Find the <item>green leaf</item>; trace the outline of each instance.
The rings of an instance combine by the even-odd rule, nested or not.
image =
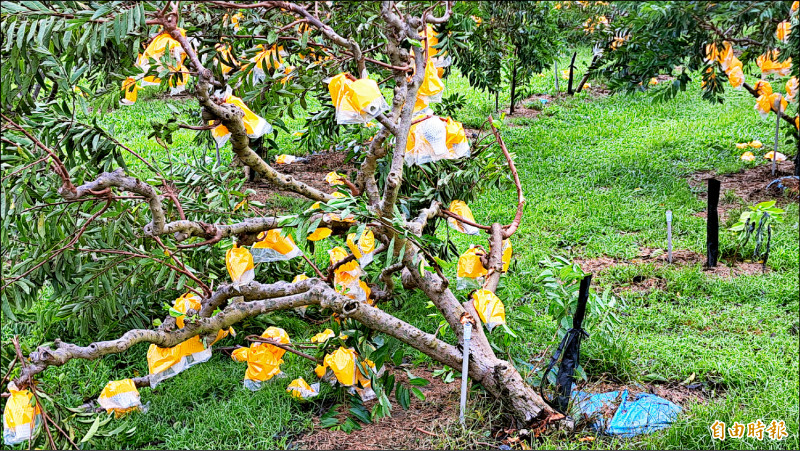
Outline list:
[[[356,406],[349,409],[349,412],[354,416],[364,423],[368,424],[372,423],[369,412],[363,406]]]
[[[395,396],[397,400],[401,406],[404,410],[408,410],[410,406],[410,396],[409,391],[404,385],[398,384],[395,391]]]
[[[100,416],[97,416],[91,426],[86,435],[82,438],[80,442],[84,443],[90,440],[96,433],[100,425]]]

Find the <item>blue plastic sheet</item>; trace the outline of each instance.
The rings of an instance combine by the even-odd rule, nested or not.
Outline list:
[[[596,394],[591,394],[583,392],[575,392],[575,406],[579,418],[586,416],[595,430],[602,433],[626,438],[649,433],[669,427],[676,419],[681,410],[679,406],[663,398],[650,394],[643,393],[636,396],[633,401],[628,401],[628,390]],[[617,404],[616,411],[609,422],[603,413],[612,412]]]

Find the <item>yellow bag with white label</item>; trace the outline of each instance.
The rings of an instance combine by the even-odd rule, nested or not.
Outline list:
[[[286,390],[288,392],[295,398],[299,400],[306,400],[314,397],[319,394],[320,384],[316,383],[310,385],[301,377],[292,381],[288,386]]]
[[[318,365],[315,370],[315,374],[322,379],[327,381],[333,385],[337,382],[344,386],[349,387],[348,391],[352,394],[358,394],[364,402],[375,398],[375,394],[371,387],[371,383],[369,375],[362,374],[357,365],[358,354],[351,348],[340,347],[332,353],[325,356],[322,365]],[[384,369],[376,370],[374,363],[367,359],[361,361],[361,365],[367,373],[374,372],[379,376],[383,373]]]
[[[272,126],[261,117],[256,114],[238,97],[229,94],[225,99],[224,103],[234,105],[241,109],[244,114],[242,118],[247,136],[251,139],[255,139],[259,138],[265,134],[273,131]],[[211,134],[219,148],[223,147],[230,138],[231,134],[229,130],[223,125],[219,125],[211,130]],[[213,120],[208,123],[211,124]]]
[[[328,86],[336,112],[337,124],[365,124],[385,111],[389,110],[389,106],[375,81],[368,78],[356,79],[349,74],[341,73],[330,79]]]
[[[263,386],[263,382],[270,380],[281,373],[280,366],[283,362],[282,357],[286,351],[268,343],[253,342],[249,348],[240,348],[235,350],[232,354],[233,359],[240,362],[247,362],[248,366],[244,378],[244,387],[252,391],[258,390]],[[272,326],[266,329],[261,336],[283,344],[289,344],[290,340],[288,335],[283,329]]]
[[[356,361],[357,355],[354,349],[349,348],[339,347],[336,351],[325,356],[323,362],[325,367],[329,368],[333,373],[339,383],[345,386],[352,386],[357,382],[356,377],[357,368],[356,367]]]
[[[132,105],[136,103],[137,99],[138,90],[139,88],[136,79],[133,77],[127,77],[125,81],[123,81],[122,88],[123,93],[123,98],[120,99],[120,104],[125,105]]]
[[[404,159],[406,164],[410,166],[423,164],[440,160],[446,158],[449,153],[447,145],[447,131],[446,122],[440,118],[433,116],[425,119],[425,115],[420,115],[413,118],[420,121],[410,126]]]
[[[465,219],[474,223],[476,222],[470,209],[465,202],[458,200],[453,200],[449,206],[448,210],[460,216]],[[447,217],[447,222],[450,227],[462,233],[470,235],[478,235],[481,231],[476,227],[457,220],[455,218]]]
[[[509,268],[511,260],[513,253],[510,238],[502,241],[502,255],[503,267],[502,271],[507,272]]]
[[[35,437],[38,433],[42,423],[40,407],[33,402],[33,393],[25,389],[19,390],[14,382],[10,382],[7,387],[10,396],[7,401],[3,413],[3,440],[5,445],[10,446],[25,442]]]
[[[132,379],[125,379],[121,380],[108,382],[99,396],[97,402],[103,408],[109,413],[114,412],[115,418],[119,418],[132,411],[142,411],[144,408],[141,402],[140,395]]]
[[[183,65],[183,63],[187,55],[180,43],[167,32],[163,32],[154,37],[143,53],[144,54],[140,54],[135,65],[145,73],[149,71],[151,58],[156,61],[158,72],[162,72],[164,68],[160,61],[168,54],[170,58],[174,59],[175,63],[169,65],[166,69],[172,72],[181,72],[186,70]],[[156,86],[160,85],[161,81],[157,76],[146,76],[140,79],[141,86]],[[179,29],[182,36],[186,36],[185,30]]]
[[[360,280],[362,271],[357,260],[353,260],[338,267],[334,272],[334,288],[339,292],[352,299],[362,302],[369,302],[371,290],[366,283]],[[345,258],[349,254],[341,247],[335,247],[329,251],[331,265],[334,265]]]
[[[472,296],[473,300],[473,305],[477,312],[480,318],[490,331],[495,327],[506,323],[504,305],[500,299],[492,292],[488,290],[481,289],[474,292]]]
[[[298,256],[303,255],[291,237],[282,235],[282,229],[278,228],[262,232],[257,237],[258,241],[252,246],[253,261],[257,263],[289,260]]]
[[[227,251],[226,256],[226,266],[235,287],[238,287],[254,280],[254,257],[245,247],[239,247],[235,242],[232,248]]]
[[[449,117],[445,121],[446,129],[446,144],[448,151],[446,159],[456,159],[464,157],[469,157],[471,153],[469,143],[462,123],[456,121]]]
[[[280,70],[284,64],[283,56],[289,56],[282,46],[272,46],[266,49],[261,43],[255,47],[261,50],[249,61],[255,64],[252,72],[254,85],[259,83],[267,78],[267,73],[270,68],[274,70]],[[247,68],[248,65],[244,65],[243,70]]]
[[[375,240],[373,232],[366,228],[356,244],[355,240],[356,234],[352,233],[348,234],[347,239],[347,245],[353,255],[357,258],[359,263],[362,267],[366,266],[373,261],[375,246]]]
[[[457,268],[457,289],[462,290],[470,287],[471,283],[479,285],[488,272],[481,260],[481,256],[485,254],[478,248],[471,246],[466,252],[459,257]]]
[[[170,348],[163,348],[151,343],[147,355],[151,388],[155,388],[160,382],[176,375],[190,367],[208,360],[212,357],[211,345],[230,334],[236,334],[231,326],[228,330],[219,330],[214,340],[209,346],[205,346],[199,335],[191,338]],[[173,305],[174,309],[184,314],[176,318],[176,325],[180,328],[185,327],[185,314],[191,309],[199,312],[202,307],[201,300],[195,293],[188,292],[176,299]]]

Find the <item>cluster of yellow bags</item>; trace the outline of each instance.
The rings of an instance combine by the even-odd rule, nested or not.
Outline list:
[[[780,93],[774,93],[769,82],[761,80],[756,83],[755,88],[756,91],[759,96],[756,100],[754,108],[761,116],[762,118],[766,118],[770,112],[775,110],[774,105],[776,101],[780,101],[780,105],[781,111],[785,111],[788,105],[787,101],[783,97]]]
[[[25,442],[35,437],[39,430],[42,422],[40,409],[33,399],[33,393],[26,389],[19,390],[13,381],[6,386],[11,396],[7,400],[3,413],[3,436],[4,444],[10,446]]]
[[[198,335],[170,348],[162,348],[154,344],[150,345],[147,354],[147,358],[150,376],[150,385],[153,389],[162,381],[178,374],[188,368],[211,358],[212,352],[210,345],[206,347]],[[202,306],[200,297],[192,293],[186,293],[177,299],[173,305],[174,309],[184,314],[176,318],[176,324],[179,328],[183,328],[185,324],[185,314],[191,309],[199,312]],[[227,330],[219,330],[212,345],[229,334],[234,332],[232,327]]]
[[[356,243],[356,233],[351,233],[347,235],[346,243],[351,252],[356,258],[361,266],[364,267],[373,261],[375,249],[375,238],[373,232],[366,228]]]
[[[253,79],[254,83],[258,83],[267,78],[267,71],[271,68],[275,70],[282,70],[287,76],[280,80],[285,83],[288,79],[288,77],[294,68],[285,64],[283,57],[289,55],[282,46],[272,46],[266,49],[261,43],[257,47],[259,51],[250,61],[255,65],[253,69]],[[242,68],[244,69],[249,65],[246,65]]]
[[[480,286],[488,272],[481,259],[486,253],[480,248],[472,245],[458,258],[457,269],[457,281],[456,285],[459,290],[464,290],[476,285]],[[488,290],[478,289],[472,295],[473,304],[480,318],[490,330],[499,325],[505,323],[505,311],[503,303],[495,294]],[[468,220],[475,222],[472,212],[464,201],[455,200],[450,203],[448,210]],[[504,239],[502,243],[502,272],[508,271],[513,253],[510,239]],[[450,227],[463,233],[472,235],[479,234],[478,229],[453,218],[448,218],[447,221]]]
[[[444,159],[456,159],[469,156],[470,152],[469,144],[462,124],[450,118],[442,118],[435,116],[429,107],[431,103],[440,102],[444,91],[444,85],[441,79],[443,68],[450,63],[449,57],[445,58],[437,55],[438,51],[433,46],[437,44],[436,34],[432,27],[428,25],[425,32],[428,55],[422,81],[418,91],[414,107],[415,116],[413,125],[411,125],[406,145],[405,162],[409,165],[419,165]]]
[[[705,61],[708,64],[718,63],[725,72],[732,87],[739,88],[744,84],[745,78],[742,68],[742,62],[735,56],[731,43],[725,40],[722,48],[718,49],[716,45],[712,43],[707,45]],[[788,105],[787,101],[794,101],[797,97],[797,89],[798,83],[796,78],[792,77],[786,84],[786,99],[779,93],[773,91],[771,85],[765,80],[758,80],[755,88],[759,96],[753,108],[764,118],[772,111],[776,110],[775,105],[779,101],[781,111],[785,110]],[[791,57],[782,62],[777,62],[780,52],[776,49],[759,56],[756,62],[761,71],[763,77],[771,75],[785,77],[790,74],[792,64]],[[784,31],[784,36],[790,32],[787,27]],[[781,28],[779,24],[778,34],[780,39]]]
[[[253,342],[249,348],[238,348],[232,353],[232,357],[235,361],[242,362],[247,362],[248,366],[244,378],[244,386],[250,390],[255,391],[261,388],[264,382],[269,380],[281,373],[280,366],[283,362],[282,357],[286,351],[283,349],[267,343]],[[290,339],[286,331],[280,328],[272,326],[266,329],[261,336],[282,344],[290,344]]]
[[[328,87],[336,112],[337,124],[365,124],[383,112],[389,110],[389,106],[383,96],[376,82],[368,78],[358,79],[346,73],[340,73],[329,80]]]
[[[715,43],[711,43],[706,46],[706,53],[705,62],[708,64],[719,63],[723,71],[727,74],[729,82],[733,88],[738,88],[742,86],[744,82],[744,76],[742,63],[734,54],[731,42],[725,41],[722,49],[718,49]]]
[[[143,53],[139,55],[135,66],[146,73],[150,68],[150,58],[158,61],[157,70],[161,71],[165,69],[171,72],[168,82],[171,94],[175,95],[183,92],[188,81],[187,70],[183,64],[187,54],[179,42],[166,32],[162,32],[154,37]],[[157,86],[161,84],[161,80],[156,76],[151,75],[137,79],[129,76],[122,84],[123,98],[119,101],[125,105],[130,105],[136,102],[137,98],[138,85],[145,86]],[[175,64],[164,68],[160,62],[166,55],[175,60]],[[182,36],[186,36],[184,29],[179,29]]]
[[[128,413],[134,411],[142,411],[144,408],[141,402],[140,395],[132,379],[125,379],[117,381],[111,381],[105,386],[97,400],[98,404],[109,413],[114,412],[116,419]]]

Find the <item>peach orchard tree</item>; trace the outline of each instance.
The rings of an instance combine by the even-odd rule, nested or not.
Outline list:
[[[2,228],[3,254],[2,309],[7,320],[36,305],[45,285],[52,287],[53,298],[35,309],[36,320],[52,321],[56,336],[36,349],[18,350],[14,381],[19,388],[30,387],[44,370],[78,359],[98,359],[148,342],[166,349],[199,336],[208,347],[219,332],[260,315],[305,307],[326,320],[333,313],[350,335],[345,344],[379,367],[388,356],[377,338],[383,333],[452,368],[461,368],[464,323],[473,324],[468,375],[525,423],[543,425],[563,418],[522,377],[512,363],[494,355],[493,342],[502,332],[486,333],[471,293],[456,290],[440,264],[453,253],[453,245],[436,237],[436,229],[450,219],[479,231],[486,239],[477,254],[485,272],[480,288],[494,294],[504,273],[503,249],[522,221],[525,200],[513,160],[498,131],[501,124],[488,118],[485,132],[472,141],[471,154],[420,165],[406,164],[411,129],[439,117],[418,116],[419,91],[429,88],[426,68],[434,49],[426,46],[427,26],[442,27],[451,15],[453,2],[197,2],[67,2],[3,2],[2,11]],[[273,129],[288,130],[282,119],[310,110],[306,99],[317,97],[323,107],[306,114],[306,132],[295,145],[310,150],[341,144],[357,162],[355,174],[337,179],[334,194],[294,179],[252,148],[253,114],[267,123],[264,144],[280,152]],[[184,91],[192,96],[194,123],[183,123],[178,116],[146,130],[171,156],[148,159],[94,118],[120,103],[132,103],[144,80],[165,90]],[[290,191],[308,200],[307,209],[282,216],[266,216],[254,208],[240,208],[245,197],[239,171],[214,165],[212,160],[169,152],[173,133],[180,128],[197,130],[199,137],[221,132],[231,144],[222,149],[278,190]],[[326,82],[341,73],[378,80],[391,99],[372,116],[378,124],[369,140],[358,140],[364,125],[338,125]],[[357,273],[365,299],[342,287],[340,269],[358,262],[352,251],[321,266],[307,237],[328,228],[335,243],[371,232],[375,238],[374,262]],[[303,258],[260,264],[250,278],[234,274],[229,250],[227,278],[225,249],[245,249],[279,229],[295,241]],[[448,209],[454,199],[469,202],[488,183],[511,187],[518,197],[505,223],[484,224]],[[421,292],[443,317],[448,334],[429,333],[381,309],[382,301],[413,302],[409,290]],[[165,315],[163,306],[184,293],[200,301],[195,307]],[[142,56],[144,49],[158,38],[169,51]],[[149,376],[134,378],[136,386],[150,385]],[[313,276],[298,281],[293,276],[306,272]]]
[[[744,89],[756,99],[754,108],[765,117],[778,114],[785,131],[784,138],[796,148],[800,143],[800,121],[798,117],[798,63],[800,59],[800,22],[798,18],[798,1],[709,2],[688,1],[684,2],[614,2],[622,12],[605,32],[608,36],[603,58],[594,72],[609,79],[611,89],[627,91],[644,89],[651,78],[661,74],[675,75],[675,81],[657,87],[657,99],[667,100],[686,89],[693,79],[701,84],[704,100],[722,103],[725,89]],[[795,151],[795,175],[799,175],[800,152]]]

